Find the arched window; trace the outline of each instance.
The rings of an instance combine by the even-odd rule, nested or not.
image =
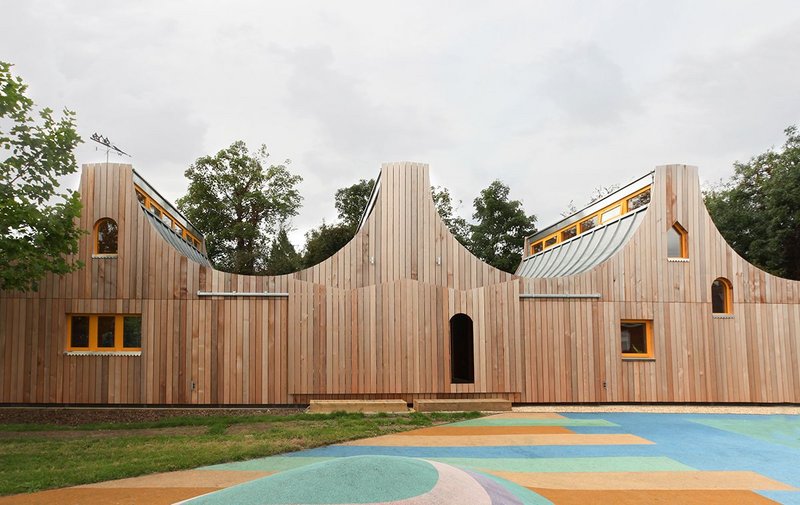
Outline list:
[[[711,288],[712,310],[712,314],[732,314],[732,294],[733,292],[731,282],[724,278],[718,278],[713,281]]]
[[[99,255],[116,255],[118,252],[118,225],[112,218],[101,218],[95,225],[95,243],[94,254]]]
[[[450,320],[450,340],[451,362],[451,383],[474,383],[474,354],[473,331],[473,322],[471,318],[464,314],[456,314]]]
[[[688,232],[677,222],[668,230],[667,237],[667,248],[668,258],[688,258]]]

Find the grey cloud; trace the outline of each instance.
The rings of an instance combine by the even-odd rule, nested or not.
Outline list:
[[[357,78],[349,76],[336,69],[331,48],[318,46],[284,52],[285,56],[292,67],[292,73],[288,83],[291,102],[295,110],[314,119],[336,149],[345,152],[371,153],[379,158],[394,157],[400,155],[411,156],[431,149],[444,147],[453,143],[446,133],[446,125],[443,119],[418,110],[414,103],[382,103],[369,97],[367,88],[361,84]]]
[[[588,123],[595,126],[618,121],[624,112],[634,111],[640,108],[636,95],[628,84],[621,67],[613,61],[597,45],[581,45],[555,51],[539,65],[539,70],[544,74],[538,89],[546,97],[572,121],[580,123]]]
[[[763,151],[774,140],[776,132],[800,120],[800,102],[797,98],[800,87],[800,65],[797,52],[800,47],[800,21],[795,21],[782,30],[741,48],[725,48],[703,54],[687,54],[677,63],[662,85],[665,100],[674,105],[684,119],[674,134],[701,153],[744,150],[752,154]]]

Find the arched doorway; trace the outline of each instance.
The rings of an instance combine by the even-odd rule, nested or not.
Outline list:
[[[471,318],[464,314],[460,313],[453,316],[450,320],[450,340],[451,362],[451,383],[474,383],[474,354],[473,331],[473,322]]]

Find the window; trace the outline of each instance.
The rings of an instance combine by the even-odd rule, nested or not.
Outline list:
[[[471,318],[464,314],[456,314],[450,320],[450,340],[451,362],[451,383],[474,383],[474,354],[473,331],[473,323]]]
[[[621,323],[621,350],[623,358],[653,358],[652,328],[652,321],[646,320],[623,320]]]
[[[730,282],[724,278],[718,278],[713,281],[711,288],[712,312],[714,314],[732,314],[732,287]]]
[[[688,258],[688,233],[677,221],[667,232],[667,253],[668,258]]]
[[[118,228],[117,224],[113,219],[107,218],[101,218],[95,225],[95,246],[94,255],[116,255],[118,251]]]
[[[67,329],[67,350],[76,351],[98,351],[102,352],[115,351],[139,351],[141,347],[141,315],[86,315],[74,314],[68,316]]]
[[[543,242],[539,241],[531,246],[531,254],[535,254],[542,251],[543,249]]]
[[[604,223],[608,221],[621,215],[622,213],[622,209],[621,204],[617,206],[604,212],[601,217],[601,222]]]
[[[551,246],[557,243],[558,239],[558,237],[554,235],[544,241],[544,247],[546,248]]]
[[[143,205],[146,205],[147,199],[146,195],[143,193],[137,190],[136,189],[136,193],[138,201]]]
[[[599,223],[598,220],[598,216],[594,216],[590,218],[583,221],[580,225],[580,229],[581,233],[585,232],[596,227]]]
[[[150,208],[153,214],[160,219],[162,217],[162,213],[161,211],[156,204],[151,201],[150,204]]]
[[[649,204],[651,199],[651,193],[650,188],[648,188],[637,195],[632,197],[627,200],[627,206],[628,212]]]
[[[577,234],[577,226],[573,226],[565,230],[561,233],[561,240],[562,242],[576,236]]]

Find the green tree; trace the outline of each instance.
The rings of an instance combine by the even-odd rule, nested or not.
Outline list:
[[[355,184],[336,190],[335,195],[335,205],[338,215],[338,222],[329,226],[324,222],[318,227],[313,229],[306,233],[306,243],[304,248],[303,263],[304,267],[310,267],[330,257],[352,239],[358,230],[358,226],[363,213],[368,203],[375,181],[362,179]]]
[[[77,219],[80,215],[81,206],[78,193],[74,191],[59,192],[58,178],[76,172],[78,168],[72,151],[81,140],[76,131],[74,112],[65,109],[61,118],[55,120],[52,109],[45,108],[35,114],[33,101],[25,95],[27,88],[21,78],[12,74],[10,63],[0,61],[0,153],[4,158],[0,164],[0,289],[36,290],[45,273],[67,274],[81,267],[81,262],[67,256],[78,252],[78,241],[83,231],[78,228]],[[34,120],[34,115],[38,115],[39,121]]]
[[[752,158],[747,163],[734,163],[735,174],[731,179],[706,192],[704,196],[706,205],[715,224],[729,244],[742,256],[750,262],[776,275],[800,280],[800,135],[796,126],[785,129],[786,140],[782,148],[769,150]]]
[[[335,204],[340,222],[353,230],[353,235],[357,230],[358,224],[367,205],[375,182],[373,179],[368,180],[362,179],[350,186],[338,189],[335,194]]]
[[[281,275],[294,272],[302,268],[302,258],[296,251],[293,245],[289,240],[286,230],[282,226],[271,246],[267,265],[264,273],[268,275]]]
[[[469,234],[470,236],[470,229],[469,225],[465,219],[455,214],[452,196],[447,188],[439,186],[431,186],[431,192],[434,203],[439,215],[444,223],[456,239],[463,245],[468,248],[470,247]],[[459,199],[456,206],[460,206],[461,202]]]
[[[238,141],[214,155],[199,158],[184,172],[189,181],[188,193],[177,201],[178,207],[206,236],[206,245],[209,257],[217,268],[234,273],[249,274],[263,272],[266,268],[270,239],[277,236],[279,228],[293,216],[297,215],[302,199],[296,187],[303,178],[291,173],[285,165],[267,165],[268,153],[264,145],[251,154],[243,141]]]
[[[473,218],[476,224],[471,226],[471,252],[480,259],[499,269],[514,273],[521,260],[521,255],[525,237],[536,232],[535,224],[536,217],[525,213],[521,202],[517,200],[509,200],[509,187],[499,180],[495,180],[486,189],[482,190],[479,197],[474,200],[474,211]]]
[[[324,222],[318,227],[313,229],[306,233],[306,240],[305,249],[303,257],[303,266],[310,267],[323,261],[334,254],[351,240],[354,236],[354,232],[351,226],[341,223],[329,225]]]

